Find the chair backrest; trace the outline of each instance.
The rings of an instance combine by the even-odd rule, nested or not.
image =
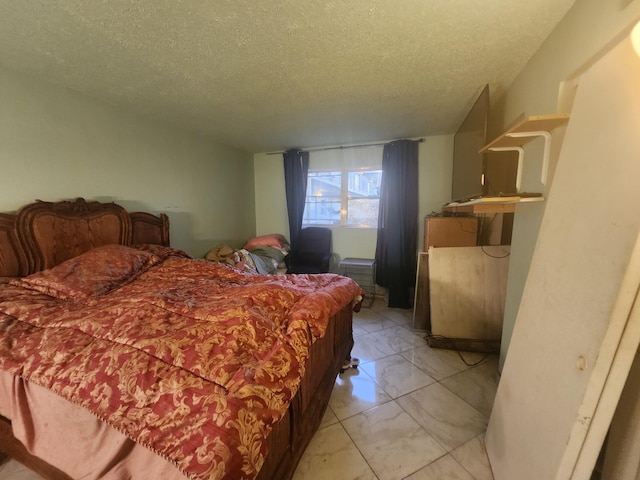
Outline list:
[[[306,227],[301,230],[298,236],[296,248],[296,252],[331,253],[331,243],[332,237],[330,228],[320,227]]]
[[[289,273],[323,273],[328,272],[331,256],[331,249],[332,233],[330,229],[325,227],[306,227],[301,230],[299,234],[295,245],[292,252],[292,261],[289,269]]]

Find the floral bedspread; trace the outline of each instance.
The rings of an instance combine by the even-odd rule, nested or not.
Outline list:
[[[273,425],[283,416],[300,383],[311,343],[324,335],[329,317],[363,293],[352,280],[334,274],[270,276],[244,273],[222,264],[191,259],[171,249],[138,250],[114,245],[95,249],[46,271],[0,286],[0,368],[49,389],[68,400],[85,407],[107,423],[176,464],[188,476],[199,479],[251,479],[257,475],[266,454],[264,440]]]

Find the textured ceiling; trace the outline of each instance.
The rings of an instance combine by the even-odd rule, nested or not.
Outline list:
[[[255,153],[289,148],[360,143],[371,141],[453,133],[485,84],[489,84],[492,98],[500,97],[575,0],[133,0],[0,0],[0,64],[75,90],[118,107],[202,132],[222,143]]]

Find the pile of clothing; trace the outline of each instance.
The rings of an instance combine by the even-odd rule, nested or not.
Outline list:
[[[283,235],[279,234],[270,234],[252,238],[240,249],[234,249],[225,244],[220,244],[211,249],[205,256],[206,260],[229,264],[241,270],[249,271],[262,274],[282,274],[286,273],[285,257],[289,252],[289,243]]]

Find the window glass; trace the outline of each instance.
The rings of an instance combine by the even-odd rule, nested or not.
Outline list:
[[[342,173],[338,171],[323,172],[313,171],[308,171],[307,193],[303,221],[303,225],[340,225],[341,209],[341,197]]]
[[[380,192],[381,170],[362,170],[348,172],[347,213],[347,226],[377,227],[378,211]]]
[[[378,210],[380,194],[381,170],[357,169],[359,170],[327,171],[309,171],[308,175],[307,192],[303,225],[328,225],[377,228]]]

